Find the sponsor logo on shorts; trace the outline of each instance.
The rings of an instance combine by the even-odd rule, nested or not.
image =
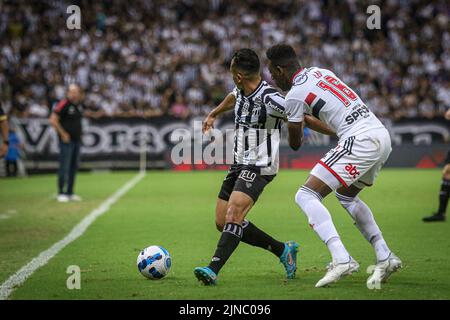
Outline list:
[[[247,182],[252,182],[254,181],[256,177],[256,173],[248,170],[242,170],[239,176],[239,178]]]
[[[350,176],[354,179],[356,179],[360,174],[360,173],[357,169],[357,167],[351,164],[348,164],[345,168],[345,169]]]
[[[246,182],[246,186],[249,190],[252,186],[252,183]]]

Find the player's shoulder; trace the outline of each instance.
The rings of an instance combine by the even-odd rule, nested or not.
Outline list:
[[[273,86],[264,80],[263,80],[261,84],[261,87],[259,91],[259,96],[264,100],[265,97],[268,96],[278,93],[279,93],[277,89]]]
[[[230,93],[232,95],[236,98],[240,95],[240,90],[236,87],[238,86],[235,86]]]
[[[58,113],[62,111],[69,103],[68,99],[63,99],[59,101],[55,106],[53,110],[54,110],[54,112]]]
[[[304,100],[309,93],[315,89],[318,81],[324,76],[328,75],[333,74],[330,70],[325,69],[314,66],[312,67],[304,68],[295,75],[293,79],[293,83],[291,88],[286,96],[286,100]]]
[[[286,96],[286,100],[287,99],[300,94],[308,89],[312,82],[314,82],[315,77],[314,76],[314,72],[320,71],[319,70],[319,68],[315,67],[310,67],[308,68],[304,68],[302,69],[294,75],[292,82],[292,86],[290,90]]]
[[[284,96],[276,88],[265,81],[263,81],[262,86],[259,92],[259,98],[261,102],[266,108],[269,112],[284,113]]]

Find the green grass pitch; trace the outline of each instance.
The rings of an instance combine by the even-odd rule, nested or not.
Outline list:
[[[283,267],[273,255],[263,250],[241,243],[220,274],[218,287],[203,287],[194,277],[192,268],[207,264],[214,251],[219,235],[214,226],[214,211],[217,194],[225,172],[148,172],[145,178],[91,225],[84,235],[66,247],[13,292],[9,299],[450,299],[450,223],[423,224],[421,218],[436,208],[440,179],[440,170],[385,169],[381,173],[374,187],[364,191],[361,196],[371,207],[389,245],[403,261],[404,268],[383,285],[381,290],[369,290],[365,284],[367,277],[366,268],[374,262],[374,255],[371,247],[357,231],[348,215],[332,195],[325,200],[344,243],[352,255],[361,265],[361,271],[327,288],[314,289],[315,282],[321,278],[330,259],[327,249],[308,225],[305,217],[293,200],[296,190],[306,179],[308,171],[282,170],[264,192],[247,218],[279,240],[295,240],[300,243],[299,268],[296,280],[286,281]],[[39,253],[65,236],[75,224],[136,174],[135,172],[79,174],[77,191],[85,200],[80,203],[59,204],[52,197],[56,188],[56,177],[47,175],[20,179],[3,179],[0,183],[0,284]],[[173,262],[172,268],[167,278],[157,281],[146,280],[137,270],[136,259],[140,249],[153,244],[164,246],[171,254]],[[67,268],[70,264],[81,267],[81,290],[70,290],[66,288]]]

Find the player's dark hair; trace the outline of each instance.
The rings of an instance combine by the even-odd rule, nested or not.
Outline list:
[[[266,56],[274,65],[282,67],[288,67],[297,68],[301,67],[295,51],[292,46],[285,44],[278,44],[269,48],[266,52]]]
[[[244,72],[252,75],[254,74],[258,74],[260,70],[260,63],[259,58],[255,51],[252,50],[247,48],[243,48],[245,49],[240,49],[235,52],[232,58],[234,61],[235,66],[240,70],[244,71]]]

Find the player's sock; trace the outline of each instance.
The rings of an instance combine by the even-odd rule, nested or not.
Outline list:
[[[224,227],[223,231],[218,243],[216,251],[208,267],[212,270],[217,274],[237,247],[242,237],[243,229],[241,225],[233,223],[227,223]]]
[[[439,205],[438,214],[445,215],[447,207],[450,194],[450,180],[444,178],[442,181],[439,199]]]
[[[322,203],[322,197],[316,192],[308,188],[303,186],[298,191],[295,198],[296,202],[306,215],[310,225],[325,244],[327,244],[329,250],[335,263],[345,263],[350,261],[350,255],[343,244],[332,221],[331,215],[327,209]]]
[[[342,242],[340,238],[341,237],[334,237],[329,240],[326,244],[332,256],[333,262],[340,264],[341,263],[346,263],[350,261],[350,256]]]
[[[375,251],[378,262],[386,260],[390,256],[391,251],[386,243],[370,209],[359,197],[350,197],[344,196],[336,192],[336,196],[341,204],[351,216],[355,222],[355,224],[362,234],[372,245]]]
[[[285,247],[284,243],[276,240],[266,233],[258,228],[252,223],[250,221],[244,220],[242,225],[243,229],[243,235],[241,241],[253,246],[256,246],[267,250],[273,253],[278,257],[282,255]]]

